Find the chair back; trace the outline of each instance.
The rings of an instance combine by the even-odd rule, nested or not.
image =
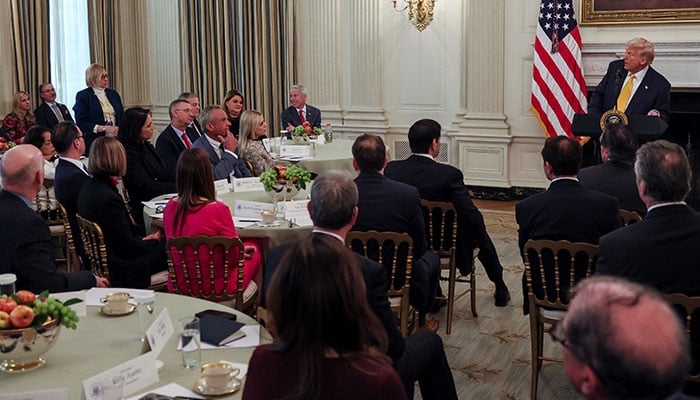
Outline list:
[[[107,253],[102,230],[98,224],[94,222],[84,218],[78,214],[76,214],[81,237],[85,251],[86,251],[93,273],[104,278],[109,279],[109,274]]]
[[[536,313],[538,307],[564,310],[568,308],[572,288],[580,281],[592,275],[597,260],[598,246],[590,243],[546,240],[528,240],[524,247],[524,254],[526,277],[530,307],[530,313]]]
[[[57,204],[57,208],[60,213],[66,237],[66,248],[67,268],[67,272],[73,272],[81,270],[80,258],[78,256],[75,244],[75,241],[70,223],[64,206],[59,201]]]
[[[243,286],[244,268],[244,246],[240,239],[221,236],[204,236],[188,237],[171,237],[166,244],[166,252],[168,256],[168,263],[171,282],[175,293],[201,298],[217,302],[235,300],[235,308],[242,311],[249,308],[254,302],[255,296],[251,296],[253,301],[244,302],[244,290]]]
[[[641,218],[640,214],[635,211],[626,210],[622,209],[619,209],[619,216],[623,223],[623,226],[627,226],[631,224],[637,223],[642,221],[642,216]]]
[[[44,179],[43,184],[43,189],[37,193],[34,199],[34,206],[36,211],[46,219],[49,225],[61,225],[63,220],[57,221],[57,201],[53,196],[54,179]]]
[[[671,294],[663,294],[662,296],[671,306],[679,316],[684,324],[686,332],[689,338],[692,361],[693,366],[690,370],[686,382],[700,382],[700,315],[697,313],[700,312],[700,296],[691,297],[684,294],[676,293]]]
[[[443,258],[451,258],[448,261],[454,262],[456,247],[456,242],[458,226],[457,213],[452,203],[448,202],[429,201],[421,198],[421,204],[425,221],[426,235],[428,242],[429,249],[439,255],[443,265]]]

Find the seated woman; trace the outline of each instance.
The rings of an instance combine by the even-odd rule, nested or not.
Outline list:
[[[106,247],[111,285],[115,287],[136,288],[145,288],[156,282],[152,282],[151,276],[167,269],[167,261],[165,251],[165,245],[160,229],[142,239],[137,235],[137,228],[117,188],[118,179],[126,173],[126,154],[123,146],[116,138],[102,137],[95,140],[89,161],[89,169],[93,176],[82,186],[77,203],[79,215],[98,224],[102,230]]]
[[[304,399],[405,399],[406,395],[401,381],[384,352],[387,344],[386,332],[378,319],[369,308],[366,297],[356,295],[365,291],[362,275],[355,257],[336,237],[323,234],[314,234],[290,247],[276,269],[267,296],[269,322],[267,327],[275,338],[274,344],[260,346],[253,352],[242,399],[271,399],[275,398]]]
[[[39,125],[41,126],[33,126],[26,134],[24,140],[24,144],[30,144],[38,148],[41,152],[44,159],[44,180],[54,180],[56,166],[58,162],[58,156],[52,142],[52,132],[48,127]],[[46,187],[43,187],[38,195],[40,200],[47,198]],[[51,185],[48,195],[55,203],[55,196],[53,192],[53,187]],[[47,206],[44,200],[42,203],[42,209]],[[51,208],[55,208],[55,204],[51,204]]]
[[[31,104],[29,94],[23,91],[21,91],[14,94],[13,99],[13,111],[5,116],[2,122],[2,129],[4,132],[4,136],[7,140],[15,142],[17,144],[22,144],[26,133],[35,122],[35,117],[31,112]]]
[[[170,200],[164,210],[164,223],[166,239],[183,236],[224,236],[238,238],[239,236],[234,225],[230,209],[227,205],[216,200],[213,175],[209,158],[202,149],[193,148],[184,151],[179,158],[176,170],[176,183],[178,196]],[[243,240],[245,247],[245,258],[243,288],[247,288],[249,283],[257,274],[261,266],[261,244],[259,240]],[[220,292],[223,288],[223,271],[215,272],[215,291]],[[185,253],[186,263],[194,276],[194,256],[190,253]],[[209,261],[207,255],[202,255],[202,264],[207,266]],[[237,274],[236,262],[228,263],[233,266],[231,273]],[[185,285],[184,279],[180,282],[172,282],[180,287]],[[173,252],[174,262],[179,262],[177,253]],[[230,292],[235,291],[235,286],[226,289]],[[217,278],[220,286],[216,288]],[[235,279],[231,283],[235,285]]]
[[[239,137],[240,119],[244,106],[244,95],[238,90],[234,89],[228,91],[224,97],[223,108],[227,115],[230,123],[229,131],[238,139]]]
[[[153,137],[154,125],[148,110],[138,107],[127,109],[122,119],[120,139],[125,149],[127,158],[127,167],[123,182],[128,192],[129,204],[135,221],[141,228],[141,234],[145,234],[143,215],[143,206],[142,201],[147,201],[159,195],[175,192],[175,184],[155,150],[154,146],[148,141]]]
[[[264,119],[262,113],[254,110],[248,110],[242,113],[238,149],[241,157],[252,166],[251,173],[255,176],[259,176],[266,170],[274,166],[273,159],[263,145],[262,140],[266,135],[268,126]]]

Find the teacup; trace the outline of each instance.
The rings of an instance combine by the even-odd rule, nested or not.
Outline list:
[[[106,305],[110,310],[116,312],[124,312],[128,310],[129,304],[128,302],[131,297],[129,293],[123,292],[115,292],[107,295],[99,300]]]
[[[268,225],[272,225],[275,221],[276,217],[276,213],[273,211],[263,211],[261,212],[262,220],[263,224]]]
[[[201,368],[201,372],[206,382],[206,386],[210,389],[216,390],[224,388],[239,374],[239,369],[227,363],[218,362],[216,363],[212,363],[204,364]]]

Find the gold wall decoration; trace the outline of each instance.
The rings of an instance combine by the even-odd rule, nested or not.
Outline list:
[[[392,0],[394,8],[397,12],[400,12],[408,9],[408,17],[412,24],[421,32],[428,26],[433,19],[433,15],[435,0]],[[403,1],[405,5],[400,9],[397,8],[397,1]]]
[[[597,0],[581,0],[580,25],[632,24],[663,23],[679,23],[700,22],[700,0]]]

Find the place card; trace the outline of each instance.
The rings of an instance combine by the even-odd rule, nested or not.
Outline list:
[[[61,389],[56,389],[36,391],[25,392],[19,393],[4,393],[0,395],[0,399],[5,400],[68,400],[68,388],[63,388]]]
[[[241,218],[261,218],[261,211],[273,211],[273,204],[269,203],[260,202],[243,200],[236,200],[236,204],[234,210],[234,216]]]
[[[310,145],[282,145],[280,152],[281,157],[300,157],[298,158],[310,157],[312,156],[311,152],[312,146]]]
[[[155,356],[153,352],[149,352],[103,372],[93,376],[83,381],[83,388],[82,399],[88,400],[97,399],[101,399],[101,384],[104,380],[121,377],[124,381],[123,392],[124,396],[133,394],[142,389],[153,384],[159,380],[155,362]]]
[[[216,180],[214,181],[215,191],[217,195],[220,194],[229,193],[231,189],[229,184],[228,179],[219,179],[221,180]]]
[[[174,333],[174,328],[168,311],[166,306],[146,331],[146,337],[152,352],[155,353],[154,358],[158,356],[170,338]]]
[[[250,177],[248,178],[234,178],[231,185],[233,192],[243,192],[264,191],[264,185],[260,181],[260,177]]]

